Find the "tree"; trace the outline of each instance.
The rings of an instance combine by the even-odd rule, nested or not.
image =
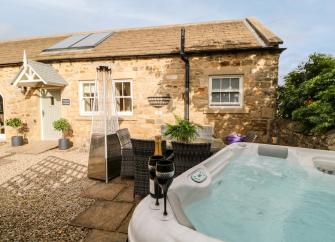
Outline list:
[[[318,54],[317,53],[309,56],[308,60],[300,65],[285,77],[285,85],[279,88],[278,93],[278,103],[279,101],[278,112],[280,117],[294,120],[300,124],[300,130],[305,133],[322,133],[335,127],[335,59],[332,55]]]

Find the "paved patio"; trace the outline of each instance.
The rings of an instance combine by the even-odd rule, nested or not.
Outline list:
[[[80,226],[93,229],[89,233],[85,240],[86,242],[91,241],[99,241],[124,242],[127,238],[127,231],[129,222],[134,208],[139,201],[139,199],[133,199],[133,180],[127,179],[121,179],[118,177],[110,182],[109,184],[99,183],[88,188],[81,196],[91,198],[97,200],[88,209],[80,214],[69,223],[76,226]]]
[[[56,149],[36,154],[25,154],[13,152],[7,144],[0,147],[0,241],[103,241],[124,242],[127,237],[127,229],[130,218],[137,201],[133,200],[133,180],[116,178],[108,184],[87,178],[87,153],[74,148],[66,151],[61,151]]]
[[[30,154],[40,154],[46,152],[46,151],[54,149],[58,147],[58,142],[56,141],[35,141],[22,146],[16,147],[11,147],[9,150],[9,152],[13,153]]]

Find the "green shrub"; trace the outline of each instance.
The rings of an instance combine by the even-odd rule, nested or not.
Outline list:
[[[16,129],[17,131],[17,135],[19,135],[20,131],[19,133],[19,129],[22,125],[22,120],[20,118],[16,118],[16,117],[14,118],[10,118],[5,121],[6,126],[8,126]]]
[[[197,136],[197,128],[201,128],[201,126],[197,124],[195,124],[187,120],[181,118],[176,115],[175,114],[176,123],[175,125],[169,124],[167,124],[167,129],[165,133],[163,134],[166,136],[170,136],[177,141],[189,143],[195,140]]]
[[[278,97],[278,113],[280,117],[290,119],[296,121],[300,124],[300,131],[306,133],[323,133],[335,127],[335,59],[333,56],[321,54],[312,54],[306,62],[298,66],[298,68],[288,74],[285,78],[285,85],[279,88]]]
[[[58,131],[61,131],[63,135],[63,139],[64,137],[65,139],[66,135],[71,128],[71,126],[67,119],[61,118],[61,119],[54,121],[53,124],[54,129]]]

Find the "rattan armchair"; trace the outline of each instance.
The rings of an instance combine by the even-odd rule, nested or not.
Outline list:
[[[213,126],[205,125],[204,126],[198,127],[197,128],[197,137],[202,138],[208,139],[212,139],[214,134],[214,130]],[[167,130],[167,125],[161,125],[161,134],[163,138],[168,139],[172,139],[172,137],[170,135],[166,136],[164,134]]]
[[[190,143],[172,142],[173,152],[173,157],[175,164],[175,175],[177,176],[196,165],[205,160],[209,157],[211,156],[211,143]]]
[[[116,131],[121,147],[122,160],[121,167],[121,176],[125,176],[134,177],[135,164],[135,160],[131,141],[131,137],[128,129],[126,127],[125,129],[121,129],[117,131]]]
[[[198,127],[197,130],[197,136],[200,138],[208,139],[212,139],[214,134],[214,130],[213,126],[210,126],[206,125],[204,126]]]
[[[145,196],[150,193],[149,192],[149,180],[148,161],[149,157],[153,155],[154,154],[155,144],[154,140],[135,139],[131,139],[134,154],[135,158],[135,168],[134,191],[134,195]],[[166,151],[166,141],[162,141],[162,151],[164,155]]]
[[[244,140],[242,141],[245,142],[255,143],[258,137],[258,136],[257,134],[252,132],[248,132]]]

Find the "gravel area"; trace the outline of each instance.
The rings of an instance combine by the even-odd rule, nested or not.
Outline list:
[[[0,160],[0,241],[82,241],[88,233],[88,229],[72,226],[68,224],[73,218],[93,204],[94,200],[80,197],[81,193],[96,182],[86,178],[87,174],[87,154],[74,149],[69,151],[65,151],[52,150],[39,155],[15,154]],[[5,153],[4,146],[0,146],[0,156]]]
[[[88,153],[84,152],[80,152],[76,149],[71,149],[66,151],[62,151],[57,149],[52,150],[39,154],[35,155],[29,154],[19,154],[12,153],[13,148],[6,144],[7,145],[0,146],[0,184],[4,183],[12,177],[20,174],[33,165],[39,162],[45,158],[49,156],[56,156],[69,161],[86,166],[87,166]],[[11,163],[7,162],[2,162],[4,158],[6,161],[16,161]]]

